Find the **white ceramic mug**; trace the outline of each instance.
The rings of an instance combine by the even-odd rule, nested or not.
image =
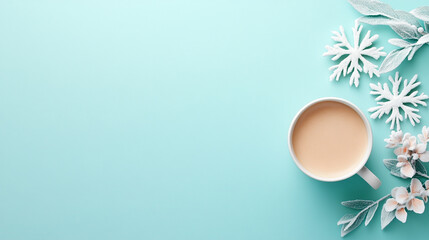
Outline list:
[[[372,131],[369,122],[365,116],[359,108],[350,102],[346,100],[339,98],[331,97],[327,97],[314,100],[306,105],[297,113],[292,122],[289,131],[288,138],[289,150],[293,159],[295,163],[299,168],[302,171],[307,175],[315,179],[322,181],[330,182],[339,181],[346,179],[356,174],[363,178],[370,186],[376,189],[381,185],[381,182],[365,165],[368,160],[370,154],[372,149]],[[294,152],[292,138],[293,133],[296,124],[298,120],[301,116],[303,112],[316,103],[326,102],[331,101],[340,103],[345,105],[349,107],[355,111],[360,117],[363,121],[367,132],[368,139],[368,143],[366,151],[361,161],[353,171],[348,172],[342,176],[334,178],[326,178],[315,175],[303,167],[299,160],[297,158]]]

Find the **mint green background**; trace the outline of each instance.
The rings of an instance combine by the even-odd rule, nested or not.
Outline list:
[[[369,78],[363,75],[360,88],[348,87],[348,77],[338,82],[328,82],[332,61],[322,55],[325,45],[332,45],[331,32],[342,24],[349,34],[359,14],[345,1],[114,1],[110,0],[52,1],[3,1],[0,7],[0,239],[14,240],[117,239],[229,239],[340,239],[340,229],[335,223],[348,210],[340,205],[341,201],[359,198],[376,199],[388,193],[392,187],[408,183],[387,174],[381,159],[393,157],[392,151],[385,149],[383,140],[391,132],[383,120],[370,120],[374,133],[374,150],[367,165],[384,182],[379,190],[373,190],[357,176],[335,183],[318,182],[301,173],[292,161],[287,148],[287,131],[293,116],[306,103],[319,97],[332,96],[347,98],[365,111],[376,103],[369,93]],[[378,212],[369,227],[361,227],[347,237],[351,239],[401,239],[427,236],[429,213],[419,215],[411,213],[406,225],[396,221],[381,232]],[[409,79],[417,72],[422,83],[421,90],[429,94],[428,46],[419,51],[411,62],[403,64],[398,70]],[[387,40],[395,36],[389,28],[364,26],[368,30],[382,35],[376,43],[389,51],[393,49]],[[397,9],[409,10],[424,4],[420,1],[398,1],[388,1]],[[423,125],[411,128],[409,123],[404,123],[403,128],[417,135]],[[423,124],[429,124],[428,108],[422,108]],[[385,73],[379,80],[383,82],[388,78]]]

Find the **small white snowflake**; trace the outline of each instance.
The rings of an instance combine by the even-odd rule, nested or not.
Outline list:
[[[340,25],[340,33],[333,31],[332,39],[338,43],[333,46],[326,46],[327,51],[322,56],[334,55],[331,60],[335,61],[344,56],[345,57],[340,63],[329,68],[329,70],[333,70],[330,80],[336,79],[338,81],[342,72],[344,77],[347,74],[352,73],[350,79],[350,87],[353,83],[357,87],[359,84],[360,72],[368,73],[371,79],[374,74],[379,78],[378,66],[368,61],[364,56],[372,57],[377,60],[381,56],[385,56],[386,52],[382,52],[383,47],[377,48],[375,47],[369,48],[378,37],[377,34],[371,37],[370,36],[370,31],[365,35],[360,44],[359,43],[362,26],[356,23],[353,29],[354,46],[351,46],[344,32],[344,28]],[[363,69],[360,63],[361,61],[363,64]]]
[[[371,83],[370,86],[372,90],[369,94],[375,95],[379,95],[376,99],[378,106],[370,108],[368,112],[373,112],[370,118],[381,118],[384,114],[388,115],[391,111],[390,117],[386,121],[386,123],[392,122],[391,123],[390,129],[393,129],[396,122],[397,130],[400,130],[400,121],[403,121],[403,117],[400,111],[401,108],[403,112],[406,120],[408,118],[412,125],[415,126],[415,122],[419,123],[421,116],[416,113],[420,111],[416,107],[418,105],[427,106],[427,104],[423,101],[429,98],[429,97],[422,92],[419,96],[417,90],[410,92],[422,83],[416,82],[418,76],[416,73],[409,83],[407,79],[404,80],[402,90],[399,94],[399,87],[402,81],[402,77],[399,77],[399,72],[396,72],[395,79],[389,76],[389,80],[392,84],[392,92],[385,82],[383,86],[379,83],[376,85]],[[411,104],[415,107],[404,105],[406,104]],[[380,102],[383,98],[387,101]]]

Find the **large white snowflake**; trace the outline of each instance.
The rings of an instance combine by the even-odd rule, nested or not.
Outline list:
[[[400,130],[400,123],[403,119],[400,109],[403,111],[406,119],[408,118],[412,125],[415,126],[415,122],[419,123],[421,116],[416,113],[420,111],[416,107],[418,105],[427,106],[426,102],[423,101],[429,98],[429,97],[422,92],[419,96],[417,89],[411,93],[411,91],[421,84],[417,79],[418,75],[416,73],[409,83],[406,78],[403,83],[403,89],[399,94],[399,87],[402,81],[402,77],[399,77],[399,72],[396,72],[395,79],[389,76],[389,80],[392,84],[392,92],[385,82],[383,86],[379,83],[376,85],[371,83],[370,86],[372,90],[369,94],[375,95],[379,95],[376,99],[378,106],[370,108],[368,112],[373,112],[370,118],[380,118],[385,114],[390,114],[390,117],[386,121],[386,123],[392,122],[391,123],[390,129],[393,129],[396,123],[397,130]],[[404,105],[409,103],[415,107]],[[380,102],[383,98],[387,101]]]
[[[357,88],[359,84],[360,72],[368,73],[371,79],[374,74],[379,78],[378,66],[368,61],[364,56],[372,57],[377,60],[381,56],[385,56],[386,52],[382,52],[383,47],[377,48],[375,47],[369,48],[376,39],[378,39],[378,35],[376,34],[370,38],[370,31],[365,35],[360,44],[359,43],[362,26],[356,23],[353,32],[354,46],[351,46],[344,32],[344,28],[340,25],[340,33],[336,31],[333,31],[332,39],[338,43],[333,46],[326,46],[327,51],[323,54],[324,56],[333,55],[332,60],[336,61],[337,60],[344,56],[345,58],[340,61],[340,63],[329,68],[329,70],[333,70],[330,80],[336,79],[338,81],[342,72],[344,77],[347,74],[352,73],[350,77],[350,85],[354,84]],[[363,67],[360,64],[362,61]]]

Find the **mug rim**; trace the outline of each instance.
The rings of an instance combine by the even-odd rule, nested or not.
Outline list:
[[[288,143],[289,151],[291,155],[293,160],[300,170],[310,177],[317,180],[327,182],[334,182],[344,180],[356,174],[360,170],[364,167],[368,160],[372,149],[373,142],[372,129],[370,124],[368,120],[361,110],[354,104],[347,100],[342,98],[334,97],[323,97],[314,100],[308,103],[300,109],[293,119],[289,128],[288,137]],[[360,117],[364,123],[367,133],[368,139],[368,143],[366,151],[359,165],[353,170],[343,176],[332,178],[326,178],[316,175],[312,173],[302,166],[295,154],[293,147],[292,138],[293,133],[296,124],[298,120],[304,112],[312,106],[318,103],[325,102],[329,101],[337,102],[347,106],[354,110]]]

